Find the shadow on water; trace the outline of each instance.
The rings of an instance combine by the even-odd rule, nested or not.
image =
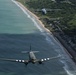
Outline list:
[[[41,51],[35,55],[39,58],[42,58],[52,56],[57,55],[56,51],[55,53],[52,47],[47,43],[46,44],[45,37],[43,36],[39,36],[42,34],[31,33],[33,34],[0,34],[0,57],[4,58],[8,58],[21,59],[28,59],[28,55],[26,54],[22,54],[21,51],[27,51],[31,50],[29,49],[30,43],[32,46],[32,50],[34,50]],[[61,67],[63,66],[57,59],[53,61],[52,59],[50,63],[50,61],[45,63],[43,64],[45,65],[34,64],[36,65],[30,64],[26,67],[24,64],[19,63],[15,63],[6,61],[0,61],[0,75],[64,75],[64,74],[66,75],[65,72],[64,72],[60,69],[62,68],[58,68],[59,66],[57,65],[61,65],[60,66]],[[53,51],[50,50],[52,49]]]

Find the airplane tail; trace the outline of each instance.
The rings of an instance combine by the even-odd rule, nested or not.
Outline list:
[[[22,53],[29,53],[29,51],[22,51]]]
[[[32,51],[31,48],[31,44],[30,47],[30,51],[22,51],[22,53],[30,53],[28,52],[38,53],[40,51]]]
[[[22,53],[30,53],[28,52],[38,53],[40,51],[22,51]]]
[[[34,53],[38,53],[40,51],[31,51]]]

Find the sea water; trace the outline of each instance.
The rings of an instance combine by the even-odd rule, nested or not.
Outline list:
[[[27,60],[28,58],[28,54],[23,54],[20,52],[25,51],[29,51],[30,49],[30,45],[32,46],[32,50],[40,51],[38,52],[40,53],[36,53],[36,57],[40,59],[43,58],[51,57],[56,56],[61,55],[61,57],[57,59],[48,61],[43,63],[42,65],[37,64],[39,63],[33,64],[31,64],[31,63],[26,66],[26,65],[20,63],[5,61],[0,61],[0,75],[76,75],[76,70],[75,65],[64,50],[64,49],[61,44],[57,41],[55,39],[50,33],[46,32],[42,26],[40,26],[40,23],[32,16],[27,12],[19,5],[13,0],[0,0],[0,57],[3,58],[21,59],[23,59]]]

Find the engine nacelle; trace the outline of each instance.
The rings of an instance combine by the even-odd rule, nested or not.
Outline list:
[[[26,65],[28,65],[28,61],[27,63],[23,63]]]
[[[37,62],[40,64],[42,64],[42,61]]]

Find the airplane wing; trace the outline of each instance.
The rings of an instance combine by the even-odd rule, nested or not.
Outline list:
[[[41,63],[47,61],[51,60],[56,59],[61,57],[61,55],[58,55],[58,56],[48,58],[40,59],[39,62],[38,60],[39,64],[43,64]]]
[[[0,58],[0,60],[7,61],[16,62],[28,64],[29,60],[24,60],[12,59]]]

